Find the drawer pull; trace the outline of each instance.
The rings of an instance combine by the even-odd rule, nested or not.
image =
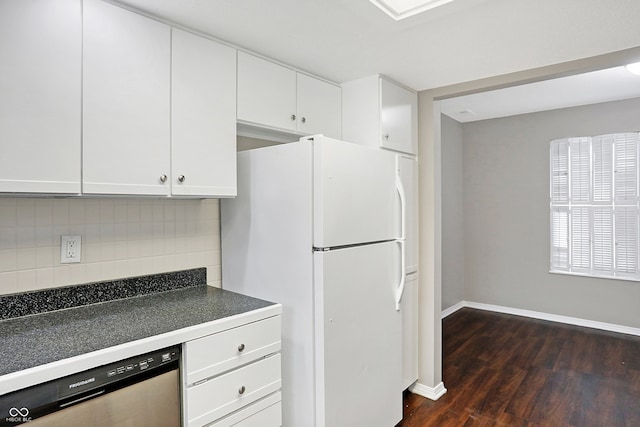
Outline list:
[[[238,352],[243,352],[245,348],[245,345],[244,344],[240,344],[237,349],[238,349]]]
[[[244,385],[240,387],[238,391],[239,394],[241,395],[245,393],[246,389]]]

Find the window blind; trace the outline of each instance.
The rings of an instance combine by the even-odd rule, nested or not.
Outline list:
[[[550,270],[602,277],[615,277],[640,280],[639,257],[640,249],[639,227],[640,209],[638,191],[640,132],[603,135],[591,137],[564,138],[550,141]]]

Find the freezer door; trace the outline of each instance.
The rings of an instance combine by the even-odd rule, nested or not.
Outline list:
[[[323,248],[369,242],[383,241],[399,237],[395,209],[398,202],[395,178],[395,155],[389,152],[320,136],[313,136],[314,170],[314,246]]]
[[[389,242],[314,253],[314,271],[316,347],[316,427],[350,427],[354,426],[387,427],[396,425],[402,418],[402,313],[395,310],[395,295],[399,272],[398,263],[389,261],[399,258],[398,243]]]

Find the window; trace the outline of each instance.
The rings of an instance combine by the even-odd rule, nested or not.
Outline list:
[[[601,277],[614,277],[640,281],[639,254],[639,232],[638,161],[640,140],[639,133],[622,133],[590,137],[581,137],[552,140],[550,146],[550,267],[551,272],[562,272]]]

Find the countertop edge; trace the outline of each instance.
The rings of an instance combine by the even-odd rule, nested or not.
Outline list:
[[[114,346],[16,372],[0,376],[0,395],[25,388],[116,361],[153,351],[166,347],[179,344],[195,339],[282,314],[282,304],[274,304],[269,306],[184,328]]]

